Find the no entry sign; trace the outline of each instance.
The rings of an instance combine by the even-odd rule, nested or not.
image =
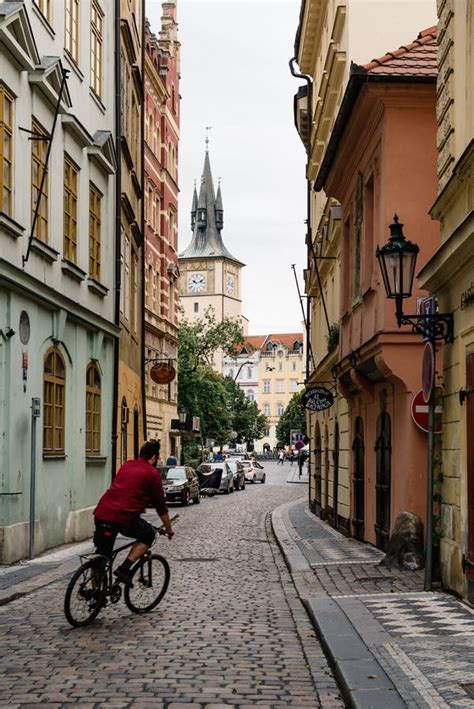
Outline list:
[[[422,389],[415,396],[412,401],[411,411],[413,420],[418,427],[425,432],[428,432],[428,414],[429,408],[427,403],[425,402]],[[441,433],[442,429],[442,409],[441,400],[442,392],[440,388],[436,388],[435,393],[435,433]]]

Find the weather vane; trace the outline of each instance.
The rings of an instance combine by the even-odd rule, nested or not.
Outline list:
[[[206,137],[205,141],[206,145],[206,152],[210,151],[209,150],[209,133],[212,128],[212,126],[206,126],[205,131],[206,129]]]

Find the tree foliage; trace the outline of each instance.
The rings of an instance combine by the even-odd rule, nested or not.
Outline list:
[[[244,341],[242,327],[238,321],[227,319],[217,323],[213,309],[209,308],[203,317],[192,323],[185,320],[181,322],[179,333],[178,364],[178,407],[186,409],[191,416],[200,416],[202,439],[213,438],[218,446],[227,443],[233,424],[229,404],[229,393],[222,375],[212,369],[213,359],[218,350],[230,356],[235,355],[235,348]],[[183,439],[185,450],[195,448],[195,442]]]
[[[306,413],[301,403],[302,392],[296,392],[291,399],[284,413],[281,417],[276,428],[277,445],[281,447],[290,444],[290,432],[294,429],[299,431],[305,435],[306,433]]]
[[[239,385],[234,381],[232,377],[225,377],[224,381],[228,396],[228,406],[232,420],[232,427],[238,437],[233,441],[236,443],[250,443],[256,439],[262,438],[264,434],[266,422],[265,416],[259,411],[257,403],[249,400]]]

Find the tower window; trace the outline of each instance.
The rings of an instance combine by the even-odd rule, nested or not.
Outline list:
[[[194,311],[195,313],[199,312],[199,304],[200,303],[196,302],[194,304]]]

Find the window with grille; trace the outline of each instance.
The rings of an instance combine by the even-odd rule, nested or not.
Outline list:
[[[99,370],[95,363],[90,363],[87,369],[86,378],[86,455],[100,455],[101,421],[101,378]]]
[[[39,197],[41,183],[46,166],[46,155],[48,147],[48,141],[40,137],[47,136],[45,132],[37,122],[33,120],[32,125],[31,156],[31,219],[33,220]],[[35,228],[34,236],[45,243],[48,243],[48,208],[49,210],[48,195],[49,181],[47,171],[44,180],[42,194],[39,203]]]
[[[64,257],[75,264],[77,260],[77,225],[78,203],[78,171],[74,164],[67,158],[64,160],[64,214],[63,237],[63,245]]]
[[[103,14],[96,0],[92,0],[91,7],[91,46],[90,50],[91,74],[90,79],[91,83],[91,87],[98,96],[102,97],[103,88],[102,83],[103,47]]]
[[[90,181],[89,186],[89,272],[90,276],[100,282],[101,248],[101,202],[102,196],[98,189]]]
[[[35,0],[35,3],[38,8],[46,19],[50,22],[51,22],[51,0]]]
[[[73,60],[78,64],[79,58],[79,0],[65,0],[65,48]]]
[[[4,87],[0,85],[0,210],[10,216],[12,215],[13,175],[13,98]]]
[[[44,370],[43,379],[44,383],[43,422],[43,456],[63,455],[65,451],[65,370],[64,361],[58,349],[53,347],[46,355],[44,363]]]

